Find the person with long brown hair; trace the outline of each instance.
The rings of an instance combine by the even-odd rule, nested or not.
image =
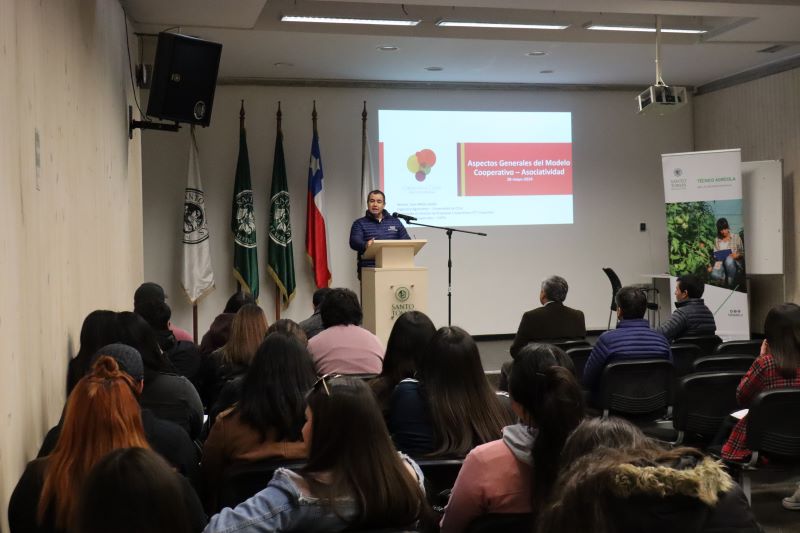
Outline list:
[[[537,519],[538,533],[640,533],[705,532],[758,533],[762,532],[741,489],[731,478],[722,465],[693,448],[666,449],[644,436],[635,425],[620,419],[588,419],[578,426],[566,442],[561,458],[562,469],[549,502]]]
[[[303,438],[308,448],[307,466],[298,471],[278,469],[266,488],[234,509],[227,508],[211,518],[205,533],[249,529],[261,531],[298,531],[307,532],[390,527],[418,527],[424,531],[433,526],[430,510],[425,499],[422,473],[414,462],[396,452],[384,425],[380,411],[368,386],[361,379],[339,376],[322,376],[308,393],[305,424],[302,429]]]
[[[793,303],[785,303],[773,307],[766,316],[764,326],[765,338],[759,355],[741,381],[736,392],[737,403],[745,409],[761,391],[784,388],[800,388],[800,306]],[[746,416],[737,422],[731,434],[722,448],[722,459],[734,461],[745,461],[752,454],[746,445],[746,429],[747,425]],[[786,416],[797,416],[796,412]]]
[[[109,452],[118,448],[129,447],[149,448],[143,429],[139,405],[133,391],[133,379],[119,368],[118,363],[110,356],[103,356],[96,361],[88,375],[79,381],[69,396],[65,411],[63,428],[53,452],[49,456],[35,460],[28,464],[11,497],[9,505],[9,522],[11,532],[56,532],[65,531],[75,524],[78,495],[91,467]]]
[[[460,327],[441,327],[428,344],[420,361],[419,379],[405,379],[397,385],[390,400],[388,419],[388,427],[399,450],[412,455],[451,456],[463,457],[475,446],[500,438],[503,427],[511,423],[511,416],[491,389],[485,375],[476,343],[470,335]]]
[[[513,408],[521,422],[504,428],[502,438],[474,448],[467,456],[457,478],[441,524],[441,532],[456,532],[464,530],[472,520],[485,513],[530,513],[535,515],[547,499],[558,474],[557,458],[569,434],[580,422],[584,415],[583,393],[573,373],[562,365],[570,359],[560,348],[546,344],[528,344],[518,352],[511,368],[509,387]]]
[[[201,395],[205,405],[210,410],[226,383],[245,374],[265,336],[268,328],[268,321],[262,308],[255,304],[245,304],[236,313],[232,321],[230,335],[224,346],[213,352],[203,361]]]

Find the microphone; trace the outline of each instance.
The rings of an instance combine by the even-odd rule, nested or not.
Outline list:
[[[417,219],[417,218],[412,216],[403,214],[396,212],[395,212],[391,214],[392,217],[402,219],[406,221],[407,223],[418,220]]]

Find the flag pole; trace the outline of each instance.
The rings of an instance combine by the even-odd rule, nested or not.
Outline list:
[[[281,294],[280,289],[276,281],[275,283],[275,308],[276,320],[280,320],[281,316]],[[278,109],[276,114],[277,124],[277,136],[282,136],[282,128],[281,124],[282,118],[281,103],[282,102],[278,101]]]
[[[196,302],[194,302],[192,307],[193,309],[193,341],[196,346],[198,343],[198,307]]]
[[[367,116],[366,101],[363,102],[362,119],[362,143],[361,166],[361,171],[362,181],[365,172],[366,156],[365,158],[366,150],[366,141],[367,137],[366,130]]]

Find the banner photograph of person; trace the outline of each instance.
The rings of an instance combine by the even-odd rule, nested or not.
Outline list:
[[[683,202],[667,204],[667,225],[669,248],[670,274],[674,276],[690,273],[699,276],[705,283],[746,293],[745,265],[744,226],[742,216],[742,200],[736,199],[711,201]]]

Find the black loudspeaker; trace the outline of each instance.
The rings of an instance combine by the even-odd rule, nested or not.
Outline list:
[[[164,120],[208,126],[210,122],[222,45],[181,34],[159,32],[153,76],[147,111],[148,115]]]

